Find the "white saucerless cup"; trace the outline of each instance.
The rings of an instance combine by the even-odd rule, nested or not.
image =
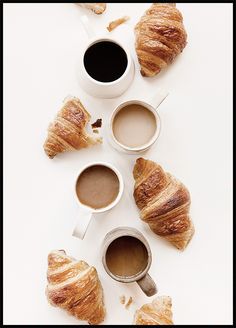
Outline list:
[[[91,27],[89,23],[86,15],[81,16],[81,21],[87,33],[89,38],[87,43],[82,49],[79,62],[78,73],[79,82],[82,88],[89,94],[96,97],[101,98],[112,98],[117,97],[124,93],[128,88],[133,80],[134,76],[134,64],[128,48],[118,40],[107,35],[100,36],[96,36]],[[123,74],[117,79],[113,81],[109,82],[102,82],[95,79],[88,74],[84,65],[84,55],[87,49],[96,43],[102,42],[103,41],[107,41],[112,42],[118,45],[125,51],[127,58],[127,65],[125,70]]]
[[[157,140],[160,134],[161,128],[161,119],[159,115],[157,110],[159,106],[164,100],[168,96],[168,92],[162,89],[158,89],[160,90],[149,100],[145,101],[141,99],[136,99],[138,98],[128,100],[118,105],[114,110],[111,115],[109,122],[108,130],[109,140],[111,144],[116,150],[129,154],[138,154],[143,152],[150,148]],[[148,142],[144,144],[140,145],[136,147],[130,147],[118,141],[113,131],[113,126],[114,120],[119,111],[126,106],[130,105],[135,104],[140,105],[152,112],[155,118],[156,123],[156,127],[155,132]],[[142,133],[142,131],[139,132]]]
[[[84,237],[92,217],[96,215],[96,213],[102,213],[110,210],[115,206],[117,205],[121,198],[123,193],[124,188],[124,184],[122,176],[118,169],[111,164],[106,162],[93,162],[88,164],[81,169],[79,173],[76,177],[75,186],[75,194],[76,200],[79,205],[79,210],[77,222],[75,227],[74,228],[72,235],[78,238],[83,239]],[[81,174],[87,169],[87,168],[98,165],[104,166],[112,170],[116,175],[118,179],[119,183],[119,190],[117,195],[113,202],[106,206],[98,209],[94,209],[82,203],[79,199],[77,195],[76,190],[77,181]]]

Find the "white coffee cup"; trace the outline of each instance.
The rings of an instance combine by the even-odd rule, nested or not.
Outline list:
[[[102,213],[110,210],[118,204],[122,196],[124,188],[124,184],[122,176],[119,170],[110,163],[104,162],[91,162],[82,168],[79,173],[76,177],[75,186],[75,192],[76,200],[79,205],[79,208],[78,219],[72,235],[78,238],[83,239],[93,216],[98,213]],[[92,207],[87,206],[80,201],[77,195],[76,190],[77,181],[80,175],[88,168],[95,165],[99,165],[104,166],[112,170],[116,175],[118,179],[119,183],[119,191],[114,201],[107,206],[102,208],[96,209],[90,208]]]
[[[78,71],[78,76],[79,82],[82,88],[89,94],[96,97],[103,98],[112,98],[117,97],[124,93],[128,88],[133,80],[134,76],[134,64],[128,48],[118,40],[107,35],[100,36],[96,36],[91,27],[89,23],[86,15],[81,16],[81,20],[88,35],[89,39],[85,46],[83,48],[80,55]],[[87,49],[94,44],[103,41],[107,41],[115,43],[121,47],[125,51],[127,58],[127,65],[125,70],[121,77],[111,82],[103,82],[96,80],[88,74],[85,68],[84,63],[84,55]]]
[[[157,109],[159,106],[168,95],[167,91],[163,89],[159,89],[159,91],[149,100],[145,101],[137,98],[128,100],[118,105],[113,111],[110,118],[109,122],[108,131],[110,144],[117,150],[129,154],[138,154],[143,152],[150,148],[157,140],[160,134],[161,128],[161,119],[157,111]],[[121,109],[128,105],[132,104],[136,104],[141,105],[146,108],[153,113],[156,121],[156,129],[154,134],[148,142],[140,146],[134,147],[130,147],[119,142],[116,138],[113,131],[113,124],[115,117]]]

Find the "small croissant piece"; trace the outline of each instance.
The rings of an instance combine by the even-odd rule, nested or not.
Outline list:
[[[114,30],[115,28],[129,20],[131,18],[128,16],[124,16],[122,17],[117,19],[109,23],[108,27],[107,28],[108,31],[110,32]]]
[[[143,305],[140,309],[136,311],[134,318],[134,325],[173,325],[172,317],[172,313],[171,309],[172,305],[171,298],[168,296],[159,296],[152,301],[152,303],[147,304]]]
[[[75,3],[78,4],[80,6],[93,11],[96,14],[101,14],[105,11],[106,7],[106,3]]]
[[[105,309],[103,301],[103,292],[101,284],[99,280],[97,272],[95,268],[90,266],[84,261],[77,261],[73,258],[66,255],[65,251],[61,250],[53,251],[48,255],[48,267],[47,276],[48,284],[46,289],[46,293],[48,300],[51,305],[59,307],[67,311],[78,319],[86,321],[90,324],[94,324],[95,325],[103,322],[105,315]]]
[[[183,23],[183,17],[179,10],[176,8],[174,3],[154,3],[145,13],[135,27],[135,33],[136,41],[135,43],[136,51],[141,68],[141,75],[149,77],[158,74],[162,69],[172,62],[175,58],[185,47],[187,43],[187,35]]]
[[[90,119],[90,114],[86,110],[78,98],[72,98],[67,100],[62,109],[58,113],[53,123],[51,123],[48,129],[48,136],[44,144],[44,149],[49,158],[52,158],[58,154],[63,152],[77,150],[93,145],[97,144],[102,143],[102,138],[95,138],[91,136],[87,133],[85,128]]]
[[[170,174],[165,172],[160,165],[152,161],[138,158],[134,167],[133,174],[135,180],[134,193],[135,202],[140,210],[140,215],[142,220],[149,224],[152,231],[158,235],[163,237],[172,243],[176,248],[183,250],[187,245],[191,239],[194,233],[194,226],[189,216],[190,200],[190,195],[187,189],[183,184]]]

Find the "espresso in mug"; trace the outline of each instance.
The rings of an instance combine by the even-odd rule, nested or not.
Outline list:
[[[106,262],[107,266],[111,273],[117,276],[124,277],[130,277],[142,272],[146,268],[148,261],[148,253],[146,248],[144,244],[138,239],[134,237],[130,236],[123,236],[114,240],[109,246],[106,252]]]
[[[128,61],[126,53],[123,48],[114,42],[108,41],[102,41],[94,44],[89,47],[86,51],[84,55],[84,66],[88,74],[94,79],[101,82],[111,82],[116,80],[121,77],[124,73],[127,67]]]
[[[150,110],[142,105],[134,103],[125,106],[118,111],[114,118],[112,127],[114,136],[118,142],[125,146],[132,148],[139,147],[144,145],[149,142],[154,135],[157,128],[157,124],[155,116]]]
[[[77,196],[80,202],[85,205],[93,209],[97,209],[104,208],[111,204],[117,197],[119,192],[119,180],[116,174],[113,170],[106,166],[102,165],[94,165],[85,169],[79,176],[76,183],[76,190]]]

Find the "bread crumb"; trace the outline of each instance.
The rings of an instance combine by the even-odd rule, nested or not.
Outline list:
[[[130,309],[129,308],[133,301],[133,298],[131,297],[129,297],[129,299],[125,306],[126,309]]]
[[[130,19],[130,17],[128,16],[124,16],[111,22],[109,24],[107,28],[108,31],[110,32],[116,28],[118,26]]]
[[[124,295],[120,296],[120,302],[121,304],[125,304],[125,302],[126,300]]]
[[[94,133],[98,134],[99,132],[99,130],[95,129],[93,129],[93,133]]]
[[[100,128],[102,125],[102,119],[98,119],[93,123],[92,122],[91,127],[94,128]]]

